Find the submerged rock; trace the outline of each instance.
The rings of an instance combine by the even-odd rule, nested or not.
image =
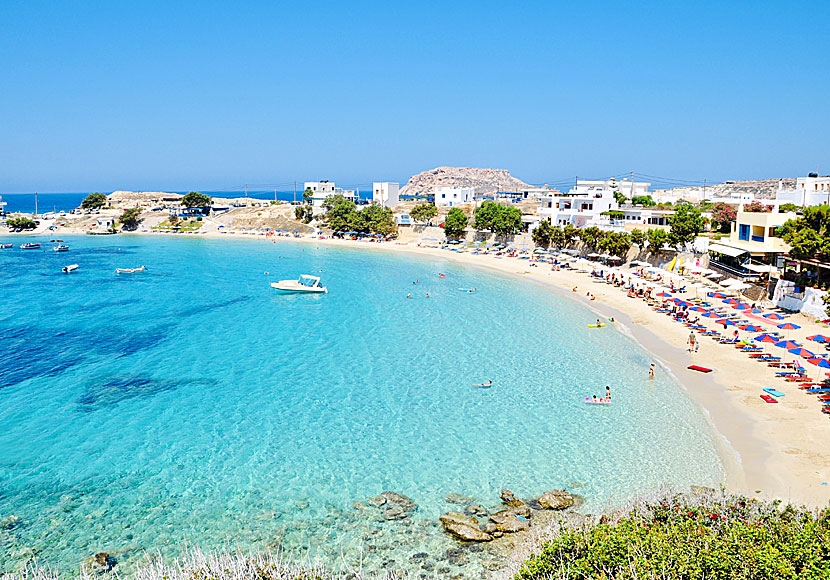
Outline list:
[[[395,505],[405,512],[414,512],[418,507],[412,499],[404,495],[390,491],[385,491],[380,494],[387,502]]]
[[[478,504],[471,505],[467,505],[464,510],[464,513],[468,515],[479,516],[487,516],[489,512],[482,506]]]
[[[478,520],[474,517],[468,516],[458,512],[448,512],[440,517],[440,520],[443,525],[445,530],[458,539],[465,541],[474,541],[478,542],[485,541],[491,541],[494,536],[480,529]]]
[[[22,521],[20,517],[16,515],[10,515],[2,520],[0,523],[0,529],[10,530],[15,528],[21,525]]]
[[[537,502],[542,509],[562,510],[575,504],[575,498],[571,494],[563,490],[553,490],[544,492],[538,499]]]
[[[461,494],[455,493],[450,493],[443,499],[448,503],[456,504],[461,505],[465,505],[474,504],[476,500],[473,496],[466,496]]]

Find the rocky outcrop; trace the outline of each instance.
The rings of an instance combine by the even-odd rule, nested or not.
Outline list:
[[[529,527],[529,523],[527,519],[519,516],[512,511],[508,509],[489,515],[490,523],[495,525],[495,530],[506,533],[514,533],[527,530]]]
[[[103,574],[112,570],[116,562],[112,556],[106,552],[100,552],[82,561],[82,565],[85,571],[90,574]]]
[[[122,191],[115,191],[107,196],[108,200],[108,206],[117,209],[137,208],[148,209],[153,207],[180,203],[181,199],[183,195],[174,193],[160,192],[144,192]]]
[[[459,540],[479,542],[493,540],[493,535],[482,530],[479,526],[478,520],[474,517],[465,515],[458,512],[448,512],[439,518],[445,530]]]
[[[500,498],[504,504],[513,507],[519,507],[526,506],[525,502],[520,499],[516,498],[512,491],[503,488],[500,492]]]
[[[431,170],[425,171],[411,177],[407,183],[400,191],[400,195],[425,195],[431,193],[435,187],[474,187],[477,194],[491,194],[501,191],[521,191],[534,187],[511,176],[508,170],[500,169],[490,169],[441,166]]]
[[[543,493],[537,500],[538,505],[543,509],[562,510],[575,504],[575,498],[571,494],[563,490],[551,490]]]

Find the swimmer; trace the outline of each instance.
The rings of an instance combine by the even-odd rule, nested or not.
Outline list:
[[[430,296],[428,292],[426,294],[426,298],[429,298]]]
[[[614,317],[612,317],[609,319],[611,323],[614,323],[615,321]]]
[[[489,380],[485,383],[473,384],[473,386],[478,387],[490,387],[492,384],[492,380]]]
[[[593,395],[592,398],[592,402],[596,403],[597,401],[598,403],[598,399],[596,395]]]
[[[611,399],[611,395],[610,386],[606,386],[606,401],[609,401],[609,403]]]
[[[411,299],[412,297],[411,293],[410,292],[407,296],[408,299]]]
[[[596,323],[598,327],[602,324],[600,319],[597,319]]]
[[[651,363],[649,371],[649,379],[654,379],[655,377],[655,367],[654,363]]]

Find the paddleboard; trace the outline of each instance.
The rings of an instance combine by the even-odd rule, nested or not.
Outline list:
[[[708,373],[712,371],[712,369],[704,367],[697,365],[692,365],[687,367],[688,369],[693,370],[700,371],[698,372]]]
[[[776,397],[782,397],[786,394],[774,388],[769,387],[762,389],[767,393]]]

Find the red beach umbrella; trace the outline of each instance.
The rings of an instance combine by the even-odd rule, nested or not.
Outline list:
[[[783,340],[775,343],[775,347],[786,348],[787,350],[799,348],[800,345],[792,341],[787,340]]]
[[[708,297],[719,299],[723,299],[727,296],[719,292],[715,292],[713,293],[708,293],[707,296]]]
[[[818,357],[814,357],[816,358],[811,358],[807,359],[810,363],[815,365],[821,368],[830,368],[830,361],[824,358]]]
[[[810,358],[815,358],[815,354],[814,354],[807,350],[801,347],[792,349],[788,349],[788,352],[801,357],[809,359]]]
[[[656,293],[656,297],[664,297],[669,298],[673,296],[671,294],[664,291],[657,294]]]
[[[703,315],[703,317],[710,318],[721,318],[721,315],[713,312],[707,312],[707,313]]]
[[[825,336],[818,334],[808,337],[807,338],[807,339],[812,341],[821,343],[830,342],[830,337]]]
[[[785,323],[783,324],[777,325],[778,328],[785,330],[792,330],[798,329],[802,328],[798,325],[790,323]]]
[[[700,306],[695,306],[689,309],[690,311],[703,312],[707,312],[709,311],[705,308]]]
[[[721,319],[716,321],[716,323],[721,324],[722,324],[726,327],[727,326],[737,326],[737,323],[733,322],[732,320],[726,319]]]
[[[762,315],[766,318],[773,320],[780,320],[784,318],[784,316],[782,316],[776,313],[769,313],[764,315]]]
[[[747,310],[751,308],[750,306],[744,303],[739,303],[735,305],[733,305],[733,308],[740,311]]]
[[[755,337],[753,340],[760,342],[770,343],[774,343],[778,342],[778,339],[768,334],[763,334]]]
[[[760,332],[762,329],[759,327],[750,324],[745,326],[741,327],[742,330],[749,332]]]

